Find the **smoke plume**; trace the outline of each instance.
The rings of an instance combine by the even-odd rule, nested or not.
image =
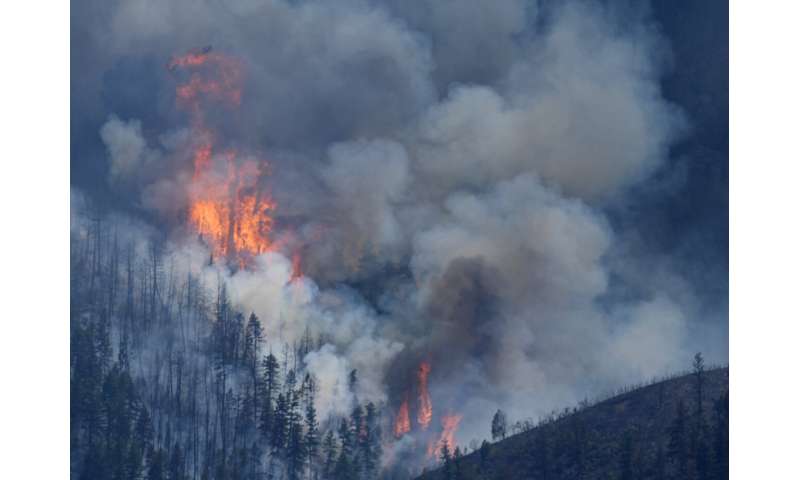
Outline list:
[[[320,419],[348,414],[357,402],[375,401],[395,414],[409,398],[412,425],[416,418],[417,372],[422,361],[431,364],[427,386],[433,407],[432,429],[446,421],[458,444],[487,437],[491,415],[500,407],[513,418],[535,417],[612,387],[679,368],[697,346],[690,334],[699,303],[680,276],[667,270],[645,291],[635,282],[650,272],[652,258],[640,252],[628,258],[629,232],[619,230],[605,208],[632,195],[668,158],[669,148],[686,129],[686,117],[663,97],[659,83],[667,47],[647,15],[623,22],[598,2],[444,1],[347,0],[342,2],[263,0],[237,2],[140,0],[120,3],[86,1],[76,4],[77,12],[92,11],[79,37],[91,61],[80,75],[101,94],[81,93],[81,108],[96,113],[96,132],[103,145],[107,186],[120,198],[130,233],[163,245],[162,256],[177,276],[194,274],[208,290],[224,284],[234,305],[261,318],[269,349],[278,352],[312,334],[321,343],[298,362],[317,378]],[[199,178],[225,184],[224,194],[265,206],[271,224],[256,226],[270,244],[227,262],[205,232],[192,228],[191,206],[200,201],[223,203]],[[211,43],[211,54],[233,59],[241,66],[241,100],[236,108],[207,96],[190,108],[181,103],[175,88],[193,81],[214,82],[216,71],[167,66],[170,60]],[[237,220],[218,241],[246,244],[245,220]],[[214,149],[198,170],[199,147],[213,137]],[[709,338],[703,347],[714,352],[720,338]],[[139,92],[136,84],[156,85],[155,91]],[[351,390],[348,376],[356,369],[358,384]],[[73,214],[79,217],[85,209],[74,199]],[[133,68],[140,79],[118,74]],[[212,83],[195,83],[212,93]],[[104,98],[119,98],[112,109]],[[201,122],[192,108],[203,109]]]

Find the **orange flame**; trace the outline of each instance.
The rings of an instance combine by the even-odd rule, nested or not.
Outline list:
[[[402,436],[410,431],[410,426],[409,411],[408,398],[406,397],[400,406],[395,420],[394,429],[394,434],[397,439],[401,438]]]
[[[192,157],[193,169],[192,182],[189,192],[189,223],[194,229],[209,245],[214,256],[235,259],[242,268],[254,256],[274,249],[270,236],[273,225],[272,215],[276,206],[269,197],[260,192],[258,183],[266,171],[266,163],[251,160],[241,161],[235,151],[228,151],[220,155],[214,155],[214,132],[206,125],[203,105],[205,100],[217,100],[237,107],[241,100],[242,69],[240,62],[219,53],[200,53],[190,53],[173,59],[169,66],[170,70],[180,67],[191,71],[188,81],[177,86],[176,95],[179,106],[187,109],[191,115],[192,129],[195,145]]]
[[[193,70],[188,81],[178,86],[176,90],[177,99],[182,104],[191,106],[194,114],[202,114],[202,110],[198,108],[201,100],[205,98],[224,100],[237,107],[241,100],[241,88],[243,75],[242,66],[237,60],[216,52],[208,52],[206,53],[191,53],[178,57],[173,58],[169,65],[169,69],[173,70],[179,67]]]
[[[418,381],[419,407],[417,413],[417,421],[423,430],[427,429],[432,418],[432,404],[428,389],[428,377],[431,368],[429,363],[425,362],[421,362],[417,375]]]
[[[442,448],[446,444],[451,453],[455,447],[455,434],[463,416],[458,414],[449,414],[441,418],[442,431],[437,442],[431,442],[428,444],[427,455],[430,458],[434,457]]]
[[[290,279],[291,282],[298,279],[303,276],[301,257],[299,253],[296,251],[291,255],[292,273]]]

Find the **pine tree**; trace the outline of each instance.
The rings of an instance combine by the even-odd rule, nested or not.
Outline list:
[[[452,458],[453,468],[454,471],[453,476],[454,480],[462,480],[463,476],[461,468],[461,463],[462,453],[460,447],[457,445],[453,453],[453,460]]]
[[[323,442],[322,452],[324,460],[323,469],[323,478],[328,479],[332,477],[337,457],[337,446],[333,431],[329,430],[327,433]]]
[[[260,347],[263,340],[261,323],[255,313],[251,313],[247,324],[245,336],[244,361],[250,373],[252,386],[253,398],[252,404],[253,408],[252,417],[254,421],[258,418],[259,398],[259,394],[261,389],[258,368],[258,360],[260,352]]]
[[[507,430],[507,421],[505,413],[501,410],[498,409],[494,416],[492,420],[491,430],[492,438],[493,440],[504,439],[506,438]]]
[[[694,355],[693,369],[693,373],[695,380],[696,402],[695,414],[697,415],[698,419],[702,419],[703,411],[702,407],[703,399],[703,388],[705,380],[705,365],[702,353],[699,352]]]
[[[316,466],[319,446],[319,426],[316,417],[316,410],[314,405],[313,397],[308,403],[306,408],[305,421],[306,430],[304,443],[307,455],[309,469],[313,475],[316,470]]]
[[[350,392],[355,393],[357,386],[358,381],[357,370],[353,369],[349,374],[348,380],[348,384]]]
[[[447,442],[443,442],[440,451],[440,459],[442,462],[443,470],[444,474],[444,478],[448,480],[454,480],[454,471],[452,463],[452,459],[449,447]]]
[[[128,470],[130,478],[138,478],[142,468],[142,462],[146,454],[152,450],[153,443],[153,428],[151,419],[147,408],[143,406],[138,410],[134,433],[134,437],[128,463]]]
[[[288,435],[289,406],[286,397],[280,392],[278,395],[273,421],[272,430],[270,437],[270,443],[274,451],[279,451],[284,449],[287,445]]]
[[[289,392],[289,404],[287,420],[288,426],[287,465],[288,480],[298,480],[302,474],[306,456],[302,423],[302,417],[299,411],[299,392]]]
[[[686,436],[686,426],[687,414],[685,406],[682,400],[679,400],[676,411],[676,415],[669,430],[669,435],[668,456],[677,467],[677,471],[680,478],[687,478],[688,470],[688,448]]]
[[[371,402],[367,404],[365,421],[366,429],[366,436],[362,455],[364,460],[364,471],[367,478],[377,478],[380,459],[382,455],[381,438],[381,432],[378,413],[374,404]]]
[[[353,458],[354,442],[352,432],[349,423],[346,419],[342,419],[338,431],[340,446],[340,450],[335,469],[334,476],[337,480],[342,480],[354,478]]]
[[[218,287],[215,311],[216,320],[213,327],[212,338],[213,336],[213,350],[215,354],[215,360],[218,366],[224,365],[231,361],[231,354],[229,346],[230,316],[230,307],[227,292],[227,287],[222,282]]]
[[[261,343],[263,339],[263,333],[261,324],[254,312],[249,316],[245,331],[245,335],[243,357],[245,361],[245,365],[254,375],[257,370],[257,363],[259,356]]]
[[[248,472],[248,480],[257,480],[261,478],[259,474],[261,466],[261,451],[257,442],[252,442],[249,452],[248,463],[249,467]]]
[[[354,475],[359,478],[363,472],[364,462],[364,454],[366,449],[366,445],[368,441],[368,437],[364,420],[364,412],[362,406],[358,405],[352,411],[350,422],[351,428],[352,449],[351,464]]]
[[[480,472],[486,472],[488,465],[488,460],[490,453],[491,446],[487,440],[483,440],[479,449],[479,468]]]
[[[271,353],[264,358],[262,364],[264,380],[263,381],[264,395],[262,401],[262,406],[259,427],[263,437],[269,437],[273,431],[274,411],[273,400],[277,391],[279,363],[274,355]]]

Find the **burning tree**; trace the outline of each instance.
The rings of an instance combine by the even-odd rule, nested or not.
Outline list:
[[[189,198],[188,216],[190,225],[209,245],[215,257],[233,260],[243,268],[254,256],[275,249],[270,237],[274,223],[273,214],[277,204],[261,189],[261,179],[268,174],[268,164],[264,160],[243,157],[236,149],[220,149],[214,144],[218,134],[208,125],[206,107],[207,103],[220,103],[229,108],[237,108],[241,102],[243,67],[237,60],[216,52],[200,51],[173,58],[170,64],[170,71],[187,70],[189,78],[175,87],[178,106],[189,112],[193,142],[191,185],[188,190]]]

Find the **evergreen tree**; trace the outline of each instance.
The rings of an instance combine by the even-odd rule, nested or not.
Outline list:
[[[141,407],[138,412],[134,433],[134,438],[128,462],[128,466],[129,478],[138,478],[143,468],[143,461],[147,453],[152,451],[154,433],[151,419],[147,407]]]
[[[366,416],[365,418],[366,432],[365,440],[363,446],[364,471],[367,478],[377,478],[378,471],[382,454],[381,439],[381,432],[378,413],[374,404],[371,402],[366,405]]]
[[[693,373],[695,381],[696,404],[695,413],[698,416],[698,423],[702,417],[703,413],[702,405],[703,401],[703,389],[705,378],[705,365],[702,353],[699,352],[695,354],[693,364]]]
[[[301,477],[304,470],[306,455],[304,444],[302,429],[296,428],[291,428],[289,435],[286,458],[287,464],[287,478],[290,480],[297,480]]]
[[[668,455],[672,462],[676,467],[679,478],[687,478],[688,472],[688,452],[686,424],[687,418],[687,414],[685,406],[682,400],[679,400],[676,411],[676,415],[669,430],[669,436]]]
[[[253,442],[250,449],[249,454],[248,463],[249,467],[248,472],[248,480],[260,480],[261,476],[260,474],[261,462],[261,451],[257,442]]]
[[[289,395],[288,424],[287,469],[289,480],[298,480],[302,474],[305,463],[306,455],[304,440],[302,421],[302,417],[299,411],[299,399],[300,395],[296,392],[292,393],[290,390]]]
[[[337,446],[333,431],[329,430],[327,433],[323,442],[322,451],[324,460],[323,469],[323,478],[328,479],[332,478],[337,457]]]
[[[483,440],[479,449],[479,468],[480,472],[485,472],[487,469],[490,452],[491,447],[488,441]]]
[[[353,470],[353,474],[360,479],[364,464],[364,454],[368,438],[364,418],[363,408],[358,404],[352,411],[350,424],[352,429],[351,433],[352,445],[351,466]]]
[[[461,468],[461,463],[462,453],[460,447],[457,445],[453,453],[453,459],[452,459],[454,474],[453,472],[453,476],[455,480],[462,480],[463,476]]]
[[[496,441],[496,440],[501,439],[505,439],[507,434],[507,421],[505,413],[501,410],[498,409],[494,416],[492,420],[491,429],[492,439]]]
[[[353,369],[349,374],[348,381],[349,391],[355,393],[358,381],[357,372],[357,370]]]
[[[447,442],[443,442],[440,451],[440,459],[442,462],[443,470],[444,474],[444,478],[448,480],[454,480],[454,471],[452,463],[452,459],[449,447]]]
[[[309,469],[313,476],[316,471],[316,466],[320,440],[319,439],[319,426],[316,417],[316,410],[314,406],[313,398],[307,404],[305,418],[305,424],[306,430],[304,442],[307,455]]]
[[[263,337],[261,324],[255,313],[251,313],[246,328],[245,336],[244,359],[246,366],[249,370],[253,395],[253,400],[252,404],[253,408],[252,416],[253,420],[258,419],[259,395],[261,389],[258,368],[258,360],[260,352],[260,348]]]
[[[261,432],[264,437],[269,437],[273,431],[274,411],[274,407],[273,403],[278,387],[278,383],[279,363],[274,355],[271,353],[264,358],[262,364],[264,380],[263,381],[264,395],[262,401],[262,405],[261,416],[259,426]]]
[[[270,437],[270,444],[275,452],[286,448],[288,437],[289,405],[286,398],[283,393],[279,393],[278,396],[273,420],[272,431]]]
[[[334,478],[337,480],[345,480],[355,478],[355,473],[352,460],[353,456],[353,438],[351,429],[349,423],[346,419],[342,419],[338,431],[340,446],[339,455],[335,467]]]

